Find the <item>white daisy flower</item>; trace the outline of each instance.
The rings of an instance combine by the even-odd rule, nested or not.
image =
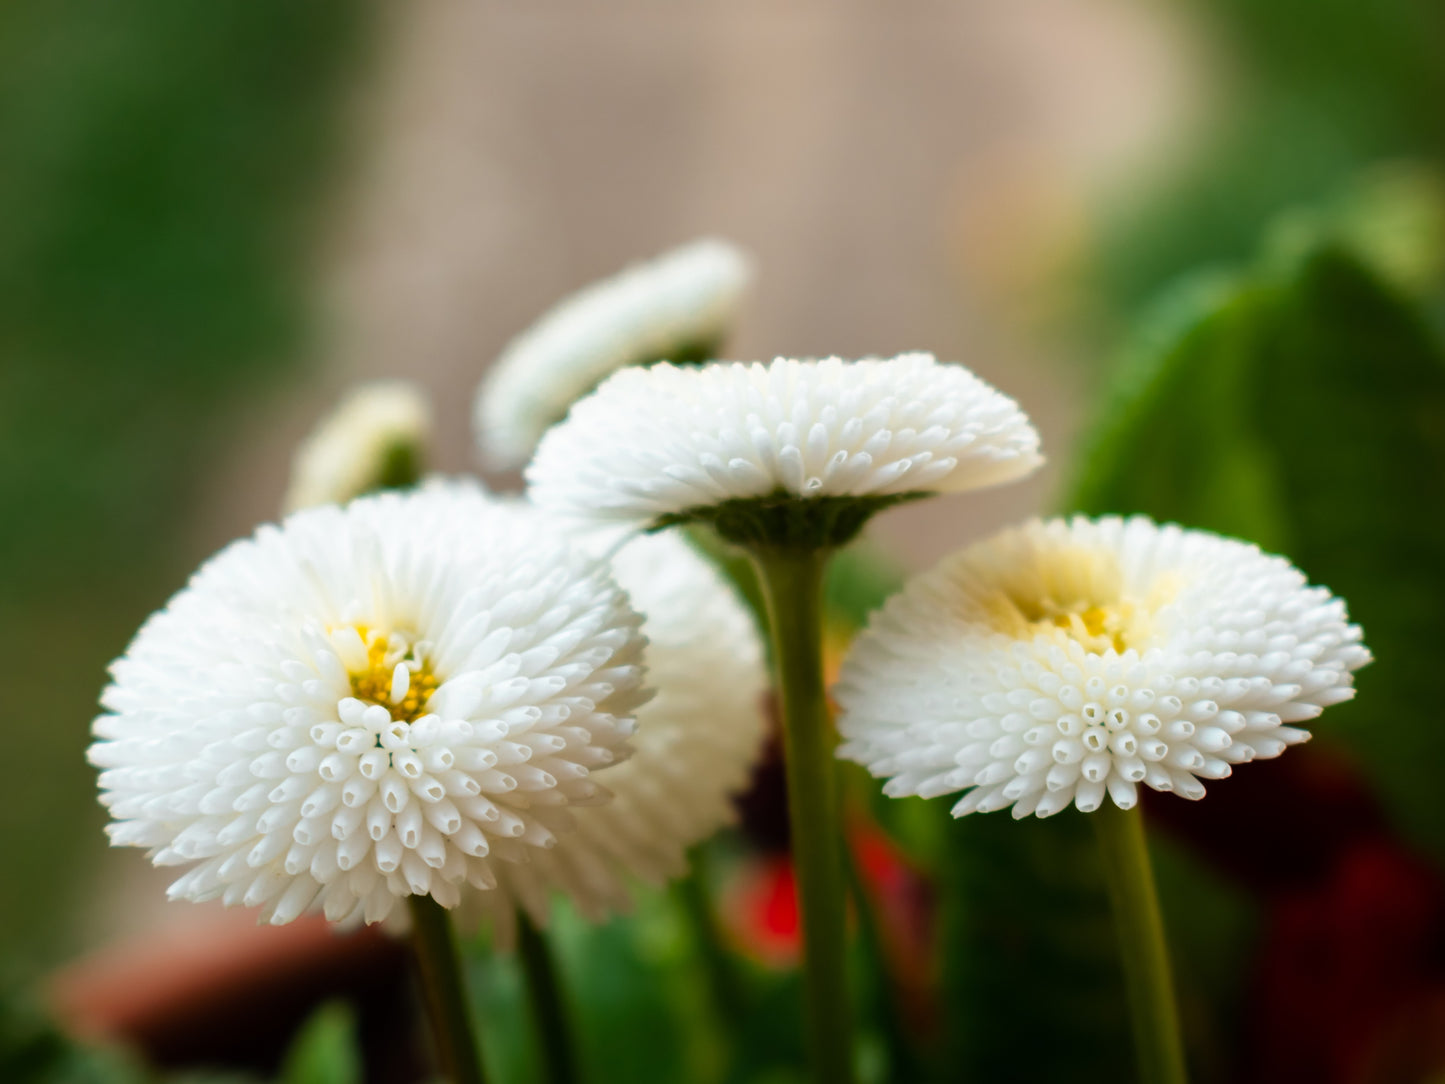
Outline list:
[[[413,481],[420,472],[423,447],[432,427],[431,409],[421,390],[405,381],[382,381],[354,387],[301,445],[294,458],[290,486],[283,502],[287,512],[328,503],[342,503],[370,491]]]
[[[565,892],[583,915],[595,920],[628,907],[630,878],[657,885],[686,872],[686,851],[734,820],[733,797],[745,788],[760,753],[765,730],[763,700],[767,684],[760,638],[751,616],[729,583],[680,537],[670,534],[640,537],[630,542],[614,560],[613,573],[644,618],[649,682],[657,695],[638,711],[633,756],[596,777],[612,794],[611,802],[576,812],[574,829],[547,852],[534,854],[530,862],[498,868],[499,892],[468,893],[468,899],[489,910],[507,931],[513,904],[524,907],[540,925],[547,919],[551,891]]]
[[[604,567],[562,543],[546,517],[510,511],[504,517],[478,492],[451,485],[302,511],[220,551],[140,632],[112,669],[90,754],[112,822],[111,843],[148,848],[156,865],[193,865],[170,889],[170,897],[258,907],[275,924],[319,908],[333,921],[380,921],[408,894],[429,894],[444,906],[455,906],[465,885],[494,886],[493,859],[520,860],[570,826],[566,807],[606,797],[589,773],[626,755],[642,682],[640,621]]]
[[[743,293],[752,275],[749,261],[737,248],[721,240],[703,239],[631,267],[564,300],[507,346],[485,377],[475,403],[475,426],[487,464],[498,470],[519,467],[529,459],[543,433],[565,415],[572,404],[618,368],[659,361],[690,362],[712,359],[734,322]]]
[[[1344,602],[1308,582],[1288,561],[1249,544],[1138,518],[1033,522],[961,551],[913,580],[874,617],[843,665],[837,691],[844,756],[889,779],[886,794],[930,797],[967,789],[953,814],[1013,808],[1014,817],[1055,814],[1072,802],[1085,812],[1099,808],[1106,794],[1122,809],[1135,805],[1139,784],[1197,799],[1206,791],[1200,780],[1225,778],[1235,764],[1274,756],[1310,735],[1296,726],[1353,695],[1352,672],[1371,660],[1358,627],[1349,623]]]
[[[914,353],[887,360],[776,360],[770,364],[716,363],[697,369],[664,364],[618,372],[575,406],[567,420],[546,434],[526,475],[536,504],[589,520],[646,528],[693,519],[712,519],[722,533],[745,540],[757,515],[792,515],[799,502],[810,502],[822,514],[874,509],[913,496],[973,489],[1018,479],[1040,466],[1039,436],[1017,404],[960,366],[938,364],[930,354]]]

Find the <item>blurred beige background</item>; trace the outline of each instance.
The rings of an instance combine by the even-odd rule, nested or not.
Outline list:
[[[1167,154],[1198,96],[1184,30],[1146,0],[974,0],[952,3],[663,4],[425,2],[393,7],[373,79],[355,113],[361,151],[328,250],[319,255],[318,285],[327,314],[326,366],[304,396],[292,399],[240,440],[232,483],[200,528],[217,545],[275,513],[291,447],[350,380],[387,375],[410,375],[436,396],[440,469],[474,470],[469,404],[481,370],[509,339],[562,295],[633,260],[707,233],[729,237],[755,255],[759,275],[732,356],[891,354],[920,348],[966,364],[1020,400],[1042,429],[1053,464],[1032,482],[965,501],[940,501],[894,510],[874,530],[911,563],[930,561],[973,535],[1045,507],[1085,389],[1077,372],[1027,331],[1052,272],[1078,242],[1085,204],[1122,172]]]

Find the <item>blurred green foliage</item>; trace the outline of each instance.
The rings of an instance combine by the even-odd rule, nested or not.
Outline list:
[[[0,1079],[9,1084],[261,1084],[255,1076],[229,1071],[188,1070],[168,1073],[152,1071],[124,1051],[104,1046],[80,1043],[62,1033],[34,1006],[0,998]],[[344,1002],[323,1004],[300,1028],[286,1053],[276,1084],[361,1084],[363,1077],[354,1010]]]
[[[0,226],[0,555],[0,680],[38,694],[24,700],[25,763],[9,775],[0,822],[0,957],[21,968],[44,961],[62,942],[76,873],[101,846],[93,775],[82,754],[105,666],[144,616],[180,584],[190,559],[178,522],[193,505],[228,412],[299,357],[303,342],[308,251],[319,193],[340,132],[338,106],[366,24],[364,0],[214,0],[140,0],[122,5],[75,0],[17,0],[0,6],[0,203],[8,209]]]
[[[323,1005],[313,1013],[293,1040],[282,1064],[279,1084],[361,1084],[363,1075],[355,1012],[345,1002],[333,1002]]]
[[[701,949],[675,896],[642,890],[635,912],[593,926],[563,904],[555,908],[547,933],[558,962],[580,1060],[590,1084],[668,1084],[683,1080],[699,1084],[792,1084],[803,1081],[800,984],[796,973],[765,968],[739,955],[733,960],[745,991],[735,1033],[727,1031],[708,993]],[[512,952],[494,952],[484,940],[470,946],[470,980],[485,1059],[494,1078],[502,1082],[540,1079],[519,958]]]
[[[1381,0],[1367,4],[1341,0],[1196,0],[1192,21],[1214,39],[1227,83],[1214,118],[1161,185],[1157,176],[1120,190],[1104,221],[1089,285],[1101,293],[1116,316],[1128,317],[1154,298],[1160,285],[1207,264],[1247,262],[1266,226],[1288,207],[1320,205],[1348,191],[1360,173],[1392,158],[1425,163],[1438,169],[1445,160],[1445,64],[1440,63],[1440,42],[1445,39],[1445,8],[1435,0]]]

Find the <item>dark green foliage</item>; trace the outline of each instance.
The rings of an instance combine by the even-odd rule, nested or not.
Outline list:
[[[121,1050],[79,1043],[62,1032],[34,1007],[0,997],[0,1080],[8,1084],[261,1084],[253,1078],[242,1074],[198,1070],[172,1074],[154,1073]],[[348,1081],[359,1081],[359,1077],[317,1077],[289,1078],[277,1084],[344,1084]]]
[[[1067,810],[1052,819],[1015,821],[1007,815],[976,815],[948,825],[938,869],[945,901],[942,956],[946,1028],[941,1064],[954,1067],[958,1078],[1004,1083],[1059,1079],[1080,1082],[1128,1080],[1133,1073],[1129,1029],[1110,913],[1092,833],[1085,816]],[[934,803],[945,816],[948,803]]]

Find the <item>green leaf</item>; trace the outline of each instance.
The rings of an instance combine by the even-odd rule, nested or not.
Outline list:
[[[1171,332],[1137,353],[1121,375],[1121,390],[1103,417],[1072,492],[1071,507],[1090,513],[1137,512],[1246,538],[1290,557],[1309,577],[1345,598],[1378,661],[1358,675],[1358,699],[1328,711],[1312,729],[1351,750],[1366,767],[1395,822],[1418,844],[1445,860],[1445,806],[1438,801],[1435,767],[1445,756],[1445,733],[1430,706],[1435,700],[1440,617],[1445,608],[1445,362],[1421,317],[1346,252],[1325,245],[1193,298],[1194,310],[1175,308]]]
[[[1068,810],[1048,820],[979,814],[946,825],[946,857],[941,867],[943,906],[943,990],[946,1021],[939,1078],[998,1082],[1066,1080],[1082,1084],[1132,1080],[1131,1044],[1111,917],[1093,836],[1085,816]],[[940,816],[947,816],[948,803],[934,803]]]
[[[280,1077],[281,1084],[361,1084],[363,1073],[357,1038],[357,1026],[354,1010],[344,1002],[330,1002],[317,1009],[303,1026],[286,1054]]]

